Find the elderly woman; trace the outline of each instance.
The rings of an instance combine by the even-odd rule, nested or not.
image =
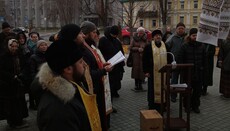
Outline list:
[[[142,59],[143,51],[145,47],[147,44],[147,34],[145,33],[145,29],[143,27],[139,27],[134,35],[133,39],[130,46],[130,50],[132,53],[133,64],[131,76],[134,80],[135,78],[135,86],[134,90],[137,91],[143,90],[142,89],[142,81],[143,81],[145,77],[143,72],[142,63]]]
[[[23,117],[24,118],[28,116],[28,112],[25,99],[25,95],[22,83],[20,79],[21,70],[23,66],[24,63],[18,49],[19,49],[19,43],[14,39],[10,39],[8,42],[8,49],[0,58],[0,98],[1,98],[3,102],[1,105],[3,110],[3,114],[7,121],[10,127],[15,128],[22,128],[28,126],[28,124],[23,121]]]

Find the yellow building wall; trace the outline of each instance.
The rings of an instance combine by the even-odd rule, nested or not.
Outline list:
[[[184,9],[181,9],[181,7],[180,0],[171,0],[172,4],[171,5],[171,10],[168,10],[169,13],[168,13],[171,18],[171,25],[169,25],[173,28],[175,28],[178,22],[179,24],[180,20],[180,16],[184,16],[184,24],[185,24],[187,28],[197,27],[200,19],[201,8],[202,0],[198,0],[198,8],[194,9],[194,0],[184,0]],[[193,16],[197,16],[197,24],[193,24]]]

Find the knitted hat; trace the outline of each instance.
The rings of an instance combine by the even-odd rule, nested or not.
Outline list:
[[[114,35],[118,35],[119,34],[119,30],[118,26],[115,25],[111,27],[110,30],[110,34]]]
[[[197,28],[191,28],[189,32],[189,36],[193,34],[197,34],[198,31]]]
[[[10,26],[7,22],[3,22],[2,25],[2,29],[9,28],[10,28]]]
[[[52,71],[53,71],[58,74],[61,74],[63,70],[64,69],[69,66],[73,65],[76,62],[83,57],[82,51],[80,49],[74,42],[75,41],[58,40],[54,42],[48,47],[48,48],[45,54],[46,59],[48,64]]]
[[[176,28],[180,27],[178,26],[183,26],[185,29],[185,27],[184,23],[180,22],[176,25]]]
[[[38,49],[39,47],[42,43],[44,43],[49,44],[44,40],[39,40],[36,45]]]
[[[137,30],[137,32],[145,32],[145,29],[143,27],[139,27]]]
[[[61,30],[59,34],[59,38],[65,40],[72,40],[72,41],[76,39],[81,30],[79,26],[75,24],[68,24],[64,26],[61,28]]]
[[[84,21],[81,25],[80,27],[82,32],[86,35],[87,34],[88,34],[93,31],[97,29],[95,24],[89,21]]]
[[[161,31],[162,30],[157,29],[152,32],[152,36],[153,38],[156,34],[160,34],[162,36],[163,35]]]

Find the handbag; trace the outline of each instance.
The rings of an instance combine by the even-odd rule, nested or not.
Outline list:
[[[132,67],[133,65],[132,51],[131,50],[127,59],[126,64],[128,67]]]

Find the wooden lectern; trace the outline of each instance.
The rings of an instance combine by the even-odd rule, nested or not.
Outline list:
[[[170,64],[163,66],[159,71],[161,74],[161,114],[164,120],[164,126],[167,131],[168,131],[171,129],[175,129],[186,128],[187,130],[188,131],[190,130],[190,99],[192,90],[191,87],[191,72],[193,65],[194,64],[178,64],[174,65]],[[179,117],[174,118],[170,117],[170,93],[179,93]],[[172,71],[176,70],[180,71],[180,81],[184,81],[182,82],[186,84],[184,84],[170,85],[170,78]],[[187,105],[184,106],[187,107],[187,119],[185,120],[182,115],[182,96],[186,96],[187,98]],[[165,96],[166,115],[165,117],[167,118],[164,118],[163,109],[165,109],[163,100],[164,96]],[[166,79],[164,79],[164,77],[166,74]],[[175,69],[172,68],[174,67]]]

